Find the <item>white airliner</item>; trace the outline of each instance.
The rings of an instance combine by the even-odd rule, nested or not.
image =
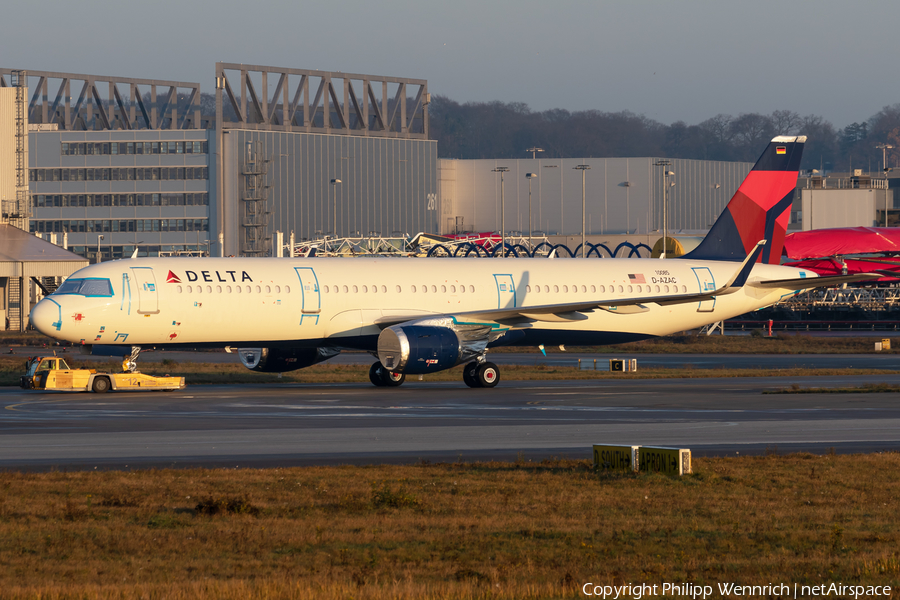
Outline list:
[[[485,359],[488,347],[509,345],[606,344],[643,339],[695,328],[768,306],[803,289],[874,277],[878,274],[817,278],[813,272],[778,265],[805,137],[775,137],[698,249],[681,259],[403,258],[146,258],[113,261],[83,268],[35,306],[30,317],[35,328],[53,338],[94,346],[96,352],[136,357],[141,347],[237,346],[243,365],[256,371],[285,372],[321,362],[345,349],[368,350],[378,358],[369,372],[375,386],[399,386],[407,374],[427,374],[467,363],[462,379],[471,387],[492,387],[499,382],[499,367]]]

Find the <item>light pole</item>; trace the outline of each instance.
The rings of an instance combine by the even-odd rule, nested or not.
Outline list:
[[[336,188],[337,184],[341,184],[343,182],[339,179],[335,178],[330,180],[331,185],[332,183],[333,195],[333,210],[332,233],[334,238],[337,238],[336,211]]]
[[[532,179],[537,177],[537,173],[526,173],[526,177],[528,181],[529,189],[529,246],[534,245],[532,240],[533,236],[532,213]]]
[[[881,143],[875,147],[883,150],[883,172],[887,178],[887,173],[891,170],[886,163],[886,149],[891,149],[894,147],[891,145]],[[888,208],[887,201],[888,195],[886,190],[885,193],[885,227],[888,227]]]
[[[501,247],[500,258],[504,257],[505,253],[505,209],[504,186],[504,173],[509,171],[509,167],[501,166],[492,170],[492,172],[499,172],[501,177]]]
[[[584,259],[586,255],[585,250],[585,216],[586,212],[585,205],[585,171],[591,168],[589,165],[580,164],[572,168],[581,171],[582,177],[582,216],[581,239],[581,254]]]
[[[535,153],[538,152],[543,152],[545,151],[541,148],[537,147],[533,147],[526,149],[526,152],[531,152],[532,154],[532,158],[535,159]]]
[[[654,166],[661,166],[664,168],[663,175],[664,175],[663,188],[664,195],[663,202],[663,245],[660,258],[665,259],[667,255],[667,207],[669,182],[668,178],[670,175],[674,175],[674,172],[669,170],[668,168],[671,163],[667,160],[661,160],[654,163]]]
[[[98,235],[97,248],[97,263],[99,264],[101,261],[101,257],[100,242],[104,239],[104,235],[100,234],[102,235]]]

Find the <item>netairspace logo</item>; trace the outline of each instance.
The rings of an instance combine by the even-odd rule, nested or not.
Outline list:
[[[694,583],[632,584],[618,586],[598,585],[589,582],[582,585],[582,593],[586,596],[590,596],[613,600],[624,599],[640,600],[652,596],[683,597],[695,600],[704,600],[708,598],[735,597],[766,597],[779,596],[792,599],[831,597],[851,598],[855,600],[862,598],[889,597],[891,593],[891,586],[846,585],[839,583],[814,585],[786,584],[774,584],[746,586],[732,583],[719,583],[715,585],[698,585]]]

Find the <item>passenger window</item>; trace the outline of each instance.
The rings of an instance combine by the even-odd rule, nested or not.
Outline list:
[[[628,286],[627,287],[627,291],[630,293],[634,292],[633,291],[633,287],[630,285]]]
[[[371,289],[372,289],[372,293],[377,293],[378,291],[378,287],[377,285],[373,285]]]
[[[423,285],[422,288],[422,292],[424,293],[428,293],[428,287],[427,285]]]
[[[591,291],[592,293],[596,293],[596,286],[594,285],[591,286]]]
[[[466,289],[465,285],[461,285],[460,288],[460,293],[465,293]],[[529,285],[529,289],[530,291],[530,287]]]
[[[600,293],[605,293],[605,287],[604,285],[600,285],[599,287]]]
[[[657,285],[655,287],[655,292],[658,293],[660,292],[660,287],[661,286]]]
[[[217,293],[222,293],[222,287],[219,285],[217,285],[216,288]]]
[[[450,288],[451,293],[455,294],[456,292],[456,287],[455,285],[451,285]]]
[[[268,285],[266,285],[265,288],[265,292],[268,294],[272,293],[271,292],[271,287]]]
[[[442,285],[441,287],[441,291],[442,293],[446,293],[447,291],[446,285]]]
[[[396,285],[396,291],[399,293],[403,292],[402,291],[402,289],[400,285]]]
[[[288,294],[290,293],[290,288],[289,286],[285,286],[285,293]]]
[[[535,293],[540,293],[541,289],[541,287],[540,285],[536,285],[534,289],[535,291]]]
[[[566,293],[569,291],[567,285],[564,285],[563,288],[563,292]]]
[[[353,285],[353,293],[358,293],[358,287],[357,285]]]
[[[197,292],[198,294],[202,293],[202,286],[197,286]]]
[[[434,284],[433,286],[432,284],[431,289],[433,293],[437,293],[437,288]]]
[[[232,293],[232,289],[230,285],[228,286],[226,286],[226,291],[229,295],[230,294]]]
[[[246,287],[245,285],[245,290],[248,294],[252,292],[252,290],[251,286],[247,285]]]
[[[559,287],[558,285],[554,285],[553,290],[556,293],[560,292],[559,291]]]
[[[276,284],[275,288],[275,292],[278,294],[280,294],[281,293],[281,289],[279,285],[278,287]]]
[[[182,293],[183,289],[182,291],[182,286],[178,285],[180,286],[177,286],[177,291],[178,293]]]
[[[670,289],[669,291],[669,286],[667,285],[664,286],[664,291],[667,293],[669,293]]]
[[[236,286],[235,288],[235,292],[238,294],[242,293],[242,291],[241,286]]]
[[[348,286],[344,285],[343,288],[343,293],[349,293],[349,290]]]
[[[550,290],[548,285],[544,285],[544,291],[545,293],[549,293]]]
[[[382,292],[383,293],[387,293],[387,287],[384,285],[381,286]]]
[[[212,293],[212,287],[210,286],[206,286],[206,289],[207,293]]]
[[[417,289],[415,285],[412,285],[411,287],[411,291],[412,293],[416,293]]]
[[[687,290],[686,286],[683,285],[682,288],[682,292],[685,293],[687,292]]]
[[[587,292],[587,290],[586,286],[582,285],[582,292],[585,293]]]
[[[368,287],[365,285],[363,285],[362,288],[362,292],[364,293],[368,293]]]
[[[624,289],[622,285],[619,285],[618,288],[619,293],[623,293],[624,291]]]

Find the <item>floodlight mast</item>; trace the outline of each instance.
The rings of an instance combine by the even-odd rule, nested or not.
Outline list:
[[[500,256],[501,258],[505,257],[506,246],[505,241],[505,209],[504,186],[504,173],[508,172],[510,168],[503,166],[499,166],[492,170],[492,172],[499,172],[501,179],[501,236],[501,249]]]
[[[589,165],[580,164],[572,168],[581,171],[582,177],[582,213],[581,236],[581,254],[582,258],[586,258],[585,247],[585,222],[586,212],[585,189],[585,171],[591,168]]]
[[[533,238],[532,211],[532,179],[537,177],[537,173],[526,173],[526,177],[528,181],[529,187],[529,245],[533,246]],[[531,249],[533,254],[533,248],[532,249]]]
[[[669,182],[669,176],[676,174],[668,168],[671,163],[669,160],[660,160],[653,164],[656,166],[661,166],[664,168],[663,175],[663,190],[664,194],[663,201],[663,245],[660,258],[664,260],[667,256],[668,235],[667,232],[667,210]],[[674,186],[674,182],[670,185]]]

